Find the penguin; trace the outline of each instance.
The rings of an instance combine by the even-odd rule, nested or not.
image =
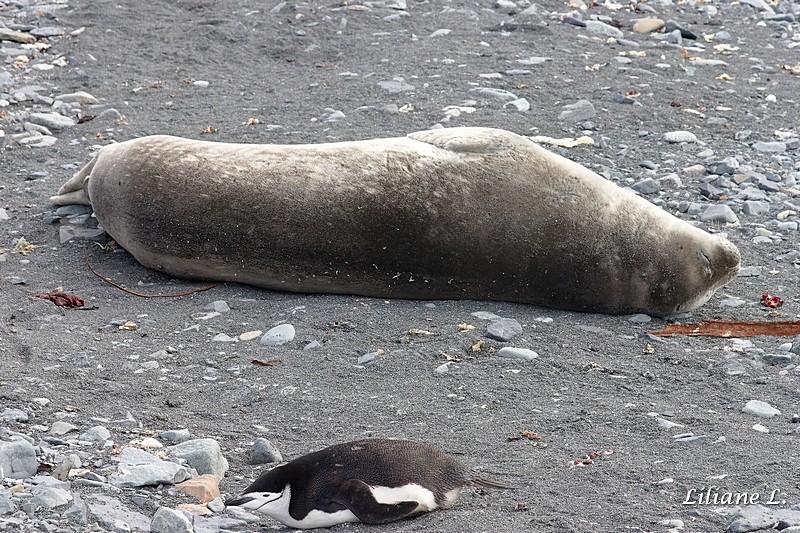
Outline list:
[[[370,524],[382,524],[419,515],[440,508],[448,508],[454,505],[462,489],[469,484],[480,489],[513,489],[509,485],[489,480],[468,477],[466,469],[453,458],[431,446],[407,440],[367,439],[335,445],[301,457],[265,472],[248,487],[240,497],[226,502],[226,506],[237,506],[265,514],[292,528],[302,529],[330,527],[337,524],[358,521]]]

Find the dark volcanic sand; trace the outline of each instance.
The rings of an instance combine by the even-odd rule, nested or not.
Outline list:
[[[569,10],[565,2],[541,1],[539,16],[510,15],[475,2],[408,2],[407,15],[393,22],[382,19],[399,11],[383,7],[353,10],[328,1],[302,10],[256,1],[73,0],[58,20],[68,31],[85,25],[82,35],[59,39],[53,47],[78,65],[30,74],[26,83],[53,86],[53,94],[85,90],[125,115],[124,123],[89,121],[55,134],[60,141],[51,148],[23,148],[7,139],[17,128],[13,115],[2,119],[8,145],[0,155],[0,202],[12,219],[0,222],[0,246],[10,249],[21,235],[38,247],[31,255],[7,254],[1,263],[0,390],[4,405],[34,412],[38,423],[49,423],[70,405],[78,409],[74,423],[85,430],[96,416],[116,420],[130,411],[147,432],[186,426],[195,437],[217,438],[231,466],[221,491],[234,496],[263,468],[246,465],[250,441],[265,435],[290,459],[335,443],[367,437],[403,437],[435,444],[486,476],[520,487],[481,495],[467,490],[454,509],[376,528],[360,524],[339,527],[349,531],[667,531],[661,520],[681,519],[689,531],[720,531],[727,525],[734,506],[681,505],[689,490],[718,485],[725,491],[784,494],[783,510],[800,503],[798,434],[791,414],[798,412],[798,370],[764,364],[760,355],[775,353],[792,338],[757,337],[746,351],[728,339],[677,337],[659,343],[641,336],[666,322],[634,323],[623,317],[573,313],[497,302],[411,301],[280,293],[228,284],[184,298],[143,300],[100,282],[85,266],[85,253],[98,271],[127,287],[147,293],[173,293],[199,286],[145,269],[125,252],[108,254],[87,241],[59,242],[58,225],[42,222],[49,198],[72,173],[61,165],[88,163],[94,146],[155,133],[230,142],[301,143],[397,136],[441,123],[445,107],[476,99],[475,113],[463,113],[442,125],[501,127],[521,134],[577,137],[584,134],[581,124],[558,120],[563,105],[587,98],[597,110],[591,135],[598,144],[560,152],[625,184],[678,172],[683,186],[667,182],[650,200],[712,202],[700,195],[700,178],[682,175],[681,169],[707,160],[698,153],[710,148],[716,161],[735,155],[760,161],[784,180],[790,169],[748,146],[754,140],[772,141],[778,129],[798,132],[800,79],[779,66],[796,63],[798,54],[752,7],[718,1],[654,6],[657,14],[695,32],[707,51],[690,55],[726,60],[728,66],[699,66],[691,77],[678,49],[631,31],[629,21],[647,14],[596,7],[583,13],[610,16],[639,47],[620,45],[548,15]],[[798,266],[773,259],[798,247],[798,232],[782,232],[779,244],[753,244],[758,225],[774,219],[790,193],[770,193],[771,213],[747,216],[732,202],[742,224],[721,228],[742,251],[743,266],[761,266],[760,277],[737,278],[701,308],[681,321],[796,319],[800,294]],[[286,320],[298,330],[294,342],[272,349],[253,341],[229,344],[210,341],[215,334],[265,330]],[[470,347],[484,335],[486,323],[470,314],[486,310],[523,323],[524,334],[508,343],[487,340],[478,354]],[[59,287],[83,297],[94,310],[62,310],[30,295]],[[478,86],[503,88],[531,101],[525,113],[469,91]],[[765,400],[783,412],[769,421],[740,412],[749,399]],[[505,345],[534,349],[541,356],[532,362],[502,359],[490,352]],[[133,373],[147,355],[171,347],[177,352],[156,370]],[[737,50],[722,56],[701,35],[727,30]],[[226,300],[232,311],[207,321],[191,318],[214,300]],[[660,136],[675,129],[693,131],[703,144],[666,144]],[[762,291],[779,294],[787,303],[772,315],[758,303]],[[571,468],[571,461],[598,450],[614,450],[588,467]],[[416,89],[393,94],[377,84],[399,76]],[[650,413],[665,413],[684,428],[660,429]],[[679,444],[671,436],[685,432],[708,437],[701,444]],[[356,366],[357,357],[380,349],[385,352],[366,368]],[[482,79],[480,75],[527,68],[531,73]],[[616,63],[621,52],[646,51],[629,64]],[[719,306],[727,294],[747,301],[737,308]],[[634,105],[615,103],[614,96],[639,92]],[[516,62],[533,55],[552,59],[532,67]],[[324,123],[325,108],[341,110],[346,117]],[[252,359],[281,359],[279,367],[253,366]],[[111,322],[133,320],[139,329],[126,332]],[[724,364],[740,362],[744,373],[729,376]],[[433,372],[447,357],[457,358],[446,373]],[[382,107],[411,105],[410,112],[388,113]],[[116,432],[113,438],[122,444],[139,435]],[[433,337],[408,334],[411,327],[434,331]],[[746,143],[733,138],[740,130],[753,130]],[[38,169],[50,174],[32,182],[25,178]],[[650,173],[639,165],[647,159],[660,167]],[[310,339],[323,343],[319,349],[301,350]],[[708,125],[710,117],[728,118],[725,125]],[[31,403],[38,396],[52,400],[42,408]],[[760,422],[771,430],[767,435],[751,429]],[[712,17],[699,10],[710,5],[720,10]],[[541,440],[521,438],[522,431],[536,432]],[[452,33],[429,39],[431,32],[445,28]],[[725,196],[733,199],[741,188],[733,184]],[[458,323],[474,324],[473,331],[459,332]],[[252,424],[267,426],[269,435],[257,433]],[[165,496],[165,505],[190,500]],[[9,276],[23,277],[26,284],[10,284]],[[478,17],[445,10],[471,9]],[[207,89],[191,85],[194,80],[209,81]],[[798,164],[798,150],[783,153]],[[347,320],[354,328],[332,327]]]

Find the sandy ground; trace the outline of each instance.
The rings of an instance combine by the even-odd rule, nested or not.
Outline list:
[[[561,152],[623,184],[677,172],[683,183],[648,197],[659,202],[702,201],[698,179],[682,175],[681,169],[707,160],[732,156],[760,160],[784,179],[790,170],[734,138],[737,131],[752,130],[751,140],[774,140],[775,130],[797,131],[800,79],[780,66],[795,63],[798,51],[750,6],[720,2],[653,5],[657,15],[692,30],[708,51],[688,54],[727,61],[725,66],[700,66],[689,76],[680,50],[631,31],[628,23],[646,13],[597,6],[583,13],[610,16],[639,47],[615,44],[547,14],[568,11],[566,3],[539,1],[540,15],[507,14],[488,3],[410,1],[399,21],[383,20],[399,10],[324,2],[298,7],[253,1],[75,0],[58,17],[66,29],[87,28],[81,35],[60,39],[55,48],[73,63],[70,67],[31,74],[28,83],[53,87],[53,93],[86,90],[124,115],[124,121],[88,121],[56,134],[60,141],[51,148],[25,149],[9,141],[1,155],[0,202],[12,219],[0,222],[0,246],[10,250],[21,235],[38,247],[30,255],[7,253],[0,265],[0,396],[6,406],[30,409],[34,397],[52,400],[35,411],[38,421],[49,422],[71,405],[82,428],[93,426],[92,417],[116,419],[130,412],[148,432],[186,426],[195,436],[217,438],[232,466],[221,486],[224,493],[237,494],[262,467],[246,466],[248,444],[266,435],[289,459],[334,443],[371,436],[408,438],[435,444],[486,476],[519,486],[518,490],[464,494],[455,509],[381,527],[380,531],[667,531],[661,520],[681,519],[689,531],[722,531],[736,507],[682,504],[691,489],[782,494],[782,510],[799,503],[797,422],[798,374],[794,365],[765,365],[762,355],[778,353],[786,338],[756,337],[750,347],[728,339],[678,337],[660,343],[642,335],[665,324],[660,319],[640,325],[622,317],[574,313],[496,302],[407,301],[280,293],[229,284],[183,298],[143,300],[104,284],[86,269],[85,254],[97,271],[127,287],[147,293],[172,293],[199,286],[145,269],[125,252],[107,253],[88,241],[59,242],[59,226],[41,220],[52,209],[47,200],[98,145],[158,133],[231,142],[302,143],[401,135],[438,124],[501,127],[521,134],[577,137],[587,132],[598,144]],[[761,276],[735,279],[705,306],[681,320],[792,320],[798,313],[800,271],[774,257],[798,248],[798,232],[783,232],[781,242],[755,245],[752,240],[791,195],[773,195],[771,213],[755,216],[739,214],[740,224],[722,229],[742,251],[744,266],[761,266]],[[481,352],[470,349],[485,333],[486,322],[470,314],[483,310],[520,321],[525,333],[507,344],[533,349],[541,356],[532,363],[500,359],[491,351],[506,344],[486,339]],[[294,324],[298,337],[283,347],[267,348],[255,341],[227,344],[210,341],[218,332],[233,336],[284,322]],[[59,287],[83,297],[92,310],[64,310],[30,295]],[[563,104],[590,99],[597,110],[592,129],[559,120]],[[531,110],[523,113],[470,91],[479,86],[506,89],[528,99]],[[750,399],[766,400],[783,414],[767,421],[740,412]],[[701,35],[728,30],[735,52],[717,53]],[[661,142],[662,133],[676,130],[693,131],[702,143],[674,145]],[[224,299],[232,310],[209,320],[197,319],[208,303]],[[763,290],[783,296],[787,304],[773,313],[758,304]],[[136,372],[152,353],[169,349],[158,370]],[[377,84],[400,77],[415,89],[393,94]],[[445,106],[462,106],[474,99],[476,111],[445,120]],[[614,451],[585,467],[570,467],[573,460],[604,449]],[[707,437],[699,444],[678,443],[672,436],[686,432]],[[360,368],[357,357],[383,349],[376,362]],[[626,65],[616,59],[633,50],[647,53]],[[736,308],[719,305],[729,295],[746,301]],[[615,103],[614,96],[636,93],[635,104]],[[550,59],[533,67],[517,62],[534,56]],[[326,123],[327,108],[341,111],[345,117]],[[682,427],[660,429],[656,418],[666,418]],[[252,359],[282,361],[271,368],[251,364]],[[525,68],[530,74],[480,76]],[[347,525],[340,530],[375,531],[366,525]],[[432,331],[432,337],[409,334],[411,327]],[[449,358],[455,359],[445,374],[434,371]],[[726,117],[727,124],[708,125],[709,117]],[[312,339],[323,345],[315,350],[301,350]],[[751,429],[758,422],[770,428],[768,435]],[[651,172],[639,165],[648,159],[659,167]],[[42,170],[48,176],[28,181],[29,173]],[[474,324],[474,331],[459,332],[458,323]],[[124,321],[136,322],[136,330],[119,329]],[[797,167],[797,150],[784,153]],[[7,136],[15,125],[5,117]],[[441,28],[451,33],[428,37]]]

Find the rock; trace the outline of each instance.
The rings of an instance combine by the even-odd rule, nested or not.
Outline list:
[[[11,492],[7,489],[3,487],[0,487],[0,517],[16,512],[17,508],[13,500],[12,499]]]
[[[123,448],[117,471],[108,477],[108,483],[121,488],[166,484],[173,484],[181,482],[192,477],[188,469],[176,463],[165,461],[145,451],[128,446]]]
[[[739,219],[729,206],[722,204],[710,205],[706,209],[700,216],[700,221],[705,222],[732,223],[738,223]]]
[[[117,498],[102,494],[92,494],[89,498],[87,505],[90,512],[106,530],[123,532],[128,531],[149,531],[151,518],[128,507]]]
[[[272,328],[261,338],[260,343],[263,345],[276,347],[287,343],[293,340],[295,336],[295,328],[290,324],[282,324]]]
[[[650,33],[659,31],[665,27],[665,23],[662,19],[646,17],[638,20],[634,23],[633,27],[633,31],[637,33]]]
[[[505,103],[503,108],[508,107],[514,107],[517,111],[521,112],[525,112],[530,110],[530,102],[525,98],[521,98]]]
[[[491,312],[481,311],[477,311],[470,314],[474,317],[483,320],[497,320],[503,318]]]
[[[228,469],[228,463],[222,454],[219,445],[216,440],[208,438],[202,439],[193,439],[168,448],[168,453],[170,457],[184,459],[188,465],[195,469],[200,474],[211,474],[220,479],[224,476]]]
[[[56,421],[51,424],[49,434],[59,436],[78,430],[78,427],[70,423],[62,421]]]
[[[249,464],[263,464],[276,462],[280,462],[283,460],[282,455],[278,448],[268,440],[264,438],[257,438],[252,446],[249,459]]]
[[[392,93],[396,93],[414,91],[416,86],[407,83],[401,78],[396,78],[389,81],[382,81],[378,82],[378,86]]]
[[[764,418],[772,418],[773,416],[780,415],[781,411],[771,406],[769,403],[758,400],[749,400],[742,410],[742,412]]]
[[[740,277],[757,277],[761,275],[760,267],[756,266],[748,266],[740,268],[738,275]]]
[[[162,506],[158,508],[150,524],[149,531],[152,533],[193,533],[194,530],[192,524],[189,520],[182,512]]]
[[[31,122],[43,126],[56,131],[75,126],[76,122],[71,118],[57,113],[52,112],[50,113],[31,113],[27,119]]]
[[[760,215],[767,214],[769,211],[770,204],[764,201],[748,200],[743,203],[742,208],[742,212],[747,215]]]
[[[628,320],[632,322],[641,324],[645,323],[649,323],[652,319],[649,315],[641,313],[635,314],[628,317]]]
[[[217,478],[212,475],[201,475],[196,478],[185,481],[176,485],[176,489],[186,494],[195,498],[202,503],[206,503],[210,502],[216,498],[220,497],[220,492]]]
[[[0,41],[9,41],[24,44],[32,44],[36,42],[36,37],[30,34],[22,32],[12,30],[4,27],[0,27]]]
[[[87,92],[83,91],[80,91],[72,93],[61,94],[55,97],[55,100],[70,103],[75,103],[83,105],[86,104],[99,104],[98,100],[94,96]]]
[[[0,478],[5,477],[15,479],[24,479],[35,475],[39,464],[37,460],[34,446],[26,440],[21,439],[16,441],[6,442],[0,442],[0,470],[2,474]]]
[[[653,194],[659,192],[661,189],[661,184],[654,179],[650,178],[646,178],[642,180],[632,185],[631,184],[631,189],[641,194]]]
[[[696,143],[698,140],[695,134],[687,131],[680,130],[678,131],[674,131],[663,133],[662,140],[669,143]]]
[[[505,358],[517,359],[527,361],[531,361],[539,357],[538,353],[529,349],[509,347],[503,347],[497,352],[497,356]]]
[[[585,22],[585,27],[590,32],[605,36],[619,39],[624,36],[623,32],[615,27],[600,21],[590,20]]]
[[[210,303],[203,307],[203,310],[209,311],[213,311],[221,313],[225,313],[230,311],[230,308],[226,301],[222,300],[217,300],[219,301],[214,301]]]
[[[575,103],[566,105],[562,107],[563,111],[559,114],[559,120],[571,122],[580,122],[596,116],[596,111],[592,103],[587,100],[580,100]]]
[[[785,152],[787,147],[786,143],[777,141],[771,142],[755,142],[751,147],[757,151],[768,153],[781,153]]]
[[[517,95],[506,90],[487,87],[482,87],[478,88],[472,89],[473,92],[477,92],[482,95],[489,97],[505,102],[510,102],[520,99]]]
[[[60,488],[52,487],[43,487],[41,488],[37,486],[33,492],[34,496],[31,500],[31,504],[36,508],[43,507],[47,509],[51,509],[65,505],[71,502],[73,498],[72,494],[68,491]]]
[[[102,426],[94,426],[85,432],[81,434],[78,438],[80,440],[93,442],[101,445],[112,438],[110,431],[106,427]]]
[[[516,319],[501,318],[493,321],[487,326],[487,331],[486,336],[499,341],[506,342],[523,333],[522,327]]]
[[[175,444],[183,442],[189,440],[191,437],[190,433],[188,429],[179,429],[175,430],[169,430],[158,433],[158,438],[164,441]]]

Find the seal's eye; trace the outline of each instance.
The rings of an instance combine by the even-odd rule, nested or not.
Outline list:
[[[707,277],[710,278],[713,276],[713,271],[711,261],[708,255],[701,250],[697,253],[698,258],[702,265],[705,271]]]

